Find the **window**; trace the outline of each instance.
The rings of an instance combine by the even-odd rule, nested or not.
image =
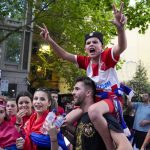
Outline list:
[[[8,95],[11,97],[16,97],[17,88],[17,84],[10,83],[8,87]]]
[[[15,63],[19,64],[20,60],[21,43],[22,42],[21,37],[21,33],[12,33],[8,38],[6,41],[5,48],[5,53],[6,51],[5,56],[5,60],[6,62]]]

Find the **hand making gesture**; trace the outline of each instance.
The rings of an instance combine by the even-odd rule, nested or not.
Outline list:
[[[125,3],[121,2],[120,10],[117,10],[115,5],[113,5],[113,8],[114,18],[111,22],[118,28],[123,28],[127,21],[127,19],[123,13],[123,10],[124,4]]]
[[[49,42],[47,41],[52,40],[50,36],[49,37],[49,32],[45,24],[43,22],[43,27],[41,27],[38,25],[35,26],[40,29],[41,33],[40,31],[40,35],[45,41]]]

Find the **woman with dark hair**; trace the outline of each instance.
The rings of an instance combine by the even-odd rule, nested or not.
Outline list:
[[[57,128],[55,126],[53,121],[51,120],[45,123],[48,123],[44,126],[43,125],[47,119],[46,120],[48,113],[49,115],[49,110],[52,103],[52,101],[49,90],[44,88],[40,88],[36,90],[33,97],[33,102],[34,112],[31,116],[29,120],[26,125],[25,130],[25,140],[21,139],[22,138],[17,139],[16,144],[18,149],[31,150],[56,150],[60,149],[63,150],[67,150],[63,137]],[[42,130],[43,126],[46,129],[47,133],[43,133]]]
[[[18,111],[16,117],[16,122],[15,124],[16,126],[19,130],[22,136],[24,137],[24,128],[26,123],[29,119],[33,112],[32,105],[32,97],[31,93],[30,93],[27,91],[23,91],[19,93],[16,98],[16,102],[18,107]]]
[[[20,135],[18,131],[17,130],[14,125],[9,123],[6,112],[6,98],[1,96],[0,99],[0,149],[6,149],[17,150],[16,145],[16,139],[20,137]]]

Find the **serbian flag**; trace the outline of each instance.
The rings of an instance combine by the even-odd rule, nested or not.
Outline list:
[[[125,93],[127,97],[129,100],[130,102],[132,98],[135,94],[135,91],[127,86],[121,83],[120,86],[120,88],[122,88],[124,93]]]
[[[49,135],[42,134],[40,130],[41,128],[42,127],[47,115],[48,115],[49,111],[45,111],[41,117],[36,121],[37,115],[37,113],[35,113],[31,116],[27,125],[25,129],[25,137],[24,150],[37,150],[37,147],[48,148],[50,149],[50,142],[51,144]],[[67,148],[65,144],[63,135],[62,135],[60,131],[57,136],[59,148],[60,146],[62,150],[67,150]]]

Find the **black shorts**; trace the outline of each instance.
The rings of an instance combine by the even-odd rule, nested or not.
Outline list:
[[[107,113],[108,114],[104,114],[104,116],[108,124],[108,127],[109,129],[114,131],[118,133],[123,133],[123,131],[122,127],[116,118],[112,115]]]

